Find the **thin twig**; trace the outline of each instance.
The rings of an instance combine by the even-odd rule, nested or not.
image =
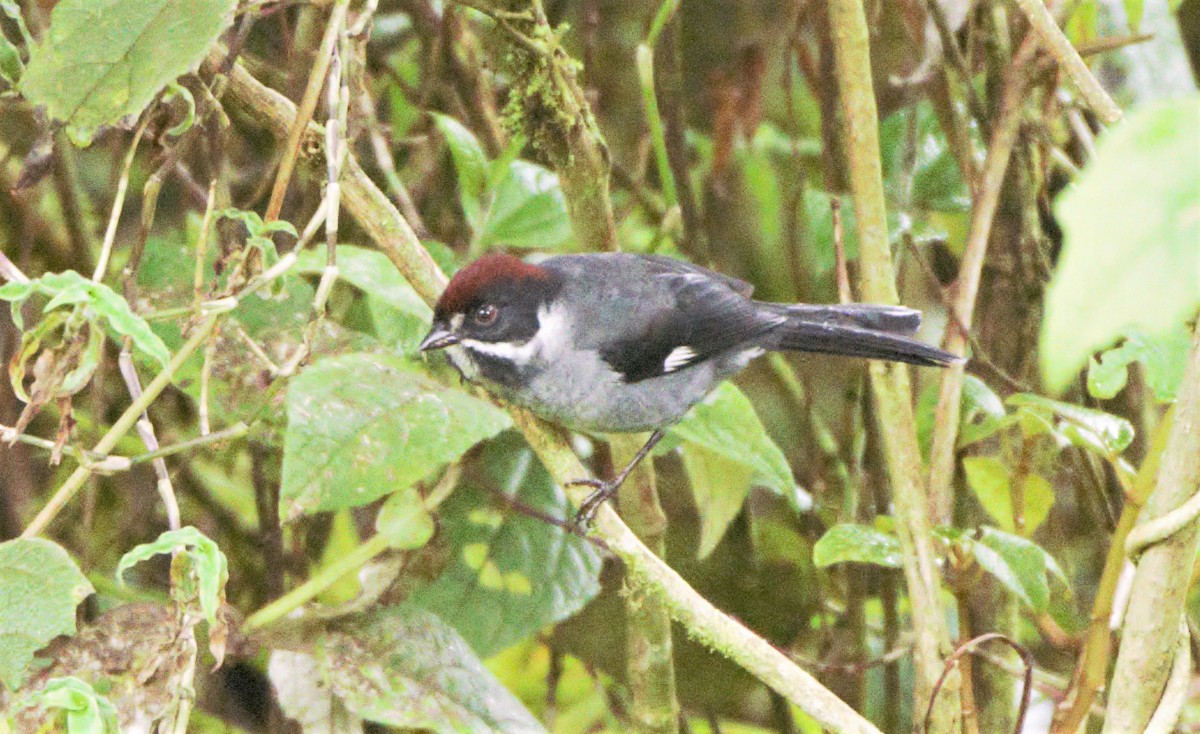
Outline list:
[[[100,258],[93,275],[93,280],[98,282],[103,279],[114,245],[117,229],[124,203],[128,186],[130,171],[138,146],[149,122],[151,114],[144,114],[141,122],[135,132],[124,161],[121,175],[118,181],[117,189],[102,246]]]
[[[1072,79],[1082,96],[1104,122],[1111,124],[1121,120],[1122,112],[1088,68],[1078,52],[1063,33],[1043,0],[1016,0],[1017,4],[1025,15],[1044,47],[1051,53]]]
[[[965,353],[970,325],[972,321],[988,245],[1010,158],[1016,143],[1024,102],[1025,66],[1032,55],[1032,46],[1027,40],[1008,69],[1001,100],[999,116],[994,126],[978,194],[973,206],[971,223],[954,290],[951,322],[956,328],[948,329],[943,344],[945,350],[960,356]],[[949,524],[951,501],[950,488],[954,472],[954,463],[964,371],[964,365],[960,363],[948,367],[943,373],[935,421],[935,430],[931,449],[928,493],[933,522],[940,525]]]
[[[132,465],[140,464],[199,448],[206,447],[216,443],[232,440],[246,436],[249,432],[249,426],[243,422],[238,422],[224,429],[191,439],[172,444],[144,454],[140,454],[129,458]]]
[[[278,375],[281,370],[249,334],[241,324],[235,324],[234,329],[235,333],[251,352],[254,357],[258,359],[272,376]]]
[[[134,425],[148,407],[170,383],[175,373],[207,337],[216,324],[219,316],[213,315],[200,325],[160,373],[149,384],[144,391],[126,410],[102,437],[92,451],[100,455],[106,455]],[[66,480],[23,532],[21,537],[30,538],[38,536],[85,483],[92,471],[88,466],[79,466]]]
[[[349,0],[335,0],[304,94],[298,107],[298,113],[291,126],[264,219],[269,222],[279,217],[299,152],[302,136],[316,108],[321,90],[326,79],[333,52],[344,28]]]
[[[8,281],[23,283],[27,283],[31,280],[0,250],[0,276]]]
[[[161,456],[156,456],[152,461],[157,478],[156,487],[166,510],[169,530],[178,530],[182,527],[179,506],[165,461]],[[118,359],[119,369],[131,398],[135,403],[141,398],[143,391],[132,359],[131,350],[132,338],[126,337]],[[136,429],[148,452],[155,453],[161,449],[147,411],[143,411],[136,423]]]
[[[397,207],[415,230],[419,233],[429,232],[407,188],[397,172],[394,158],[390,146],[381,129],[375,111],[375,106],[365,86],[358,97],[359,112],[363,116],[367,132],[376,161]]]
[[[997,633],[985,633],[961,644],[945,662],[944,670],[938,680],[924,717],[924,731],[929,731],[934,705],[947,677],[955,667],[955,663],[963,656],[974,653],[974,648],[986,642],[993,641],[1002,641],[1019,654],[1025,666],[1023,691],[1013,732],[1018,734],[1024,730],[1024,722],[1029,708],[1033,687],[1033,661],[1031,653],[1023,646],[1005,635]]]

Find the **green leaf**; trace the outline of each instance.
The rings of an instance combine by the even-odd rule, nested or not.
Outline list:
[[[18,49],[0,31],[0,78],[8,82],[10,86],[16,86],[22,76],[24,68]]]
[[[987,456],[964,457],[963,465],[969,487],[986,512],[1000,527],[1009,532],[1015,532],[1010,471],[999,458]],[[1046,519],[1055,499],[1053,489],[1047,480],[1039,475],[1031,473],[1026,476],[1023,487],[1024,507],[1024,533],[1031,533]]]
[[[454,250],[445,244],[435,240],[422,240],[421,243],[426,250],[442,271],[448,276],[453,276],[460,266],[458,261],[458,257]]]
[[[1025,479],[1023,494],[1025,500],[1024,523],[1024,534],[1029,535],[1038,529],[1048,516],[1056,498],[1053,487],[1047,479],[1039,474],[1029,472]]]
[[[214,212],[214,216],[218,219],[227,219],[241,222],[246,228],[249,238],[268,237],[275,232],[285,232],[298,240],[299,236],[294,226],[289,221],[277,219],[266,223],[257,212],[232,208],[226,208]]]
[[[479,249],[502,247],[558,250],[571,240],[572,230],[565,199],[557,175],[544,167],[525,161],[517,160],[509,163],[506,174],[498,183],[477,236]]]
[[[463,391],[433,382],[412,364],[391,356],[357,353],[324,359],[306,369],[290,384],[287,399],[288,425],[284,440],[280,514],[289,520],[307,513],[358,506],[423,480],[482,440],[491,437],[511,424],[511,419],[500,409]]]
[[[185,107],[185,112],[180,122],[166,131],[169,136],[178,136],[188,131],[196,122],[196,106],[194,96],[187,88],[175,82],[170,82],[163,96],[164,103],[169,102],[177,98],[183,100]]]
[[[1124,4],[1129,30],[1133,34],[1139,33],[1140,24],[1144,14],[1144,0],[1124,0]]]
[[[271,654],[270,673],[277,688],[291,692],[299,688],[337,700],[314,704],[311,695],[280,695],[284,712],[324,731],[347,729],[329,727],[340,703],[356,717],[392,727],[446,734],[545,734],[546,730],[508,690],[498,682],[455,631],[432,613],[407,603],[340,619],[309,642],[317,649],[314,655],[277,650]]]
[[[432,320],[432,311],[382,252],[341,244],[336,253],[340,279],[367,294],[369,308],[375,322],[377,334],[386,342],[405,352],[413,352]],[[306,250],[299,255],[294,271],[299,274],[322,274],[327,257],[323,250]]]
[[[196,68],[212,44],[232,21],[236,0],[61,0],[54,8],[44,38],[30,50],[30,61],[19,88],[33,104],[45,105],[50,118],[67,123],[69,133],[76,145],[87,146],[100,126],[112,124],[127,115],[140,113],[169,82]]]
[[[0,0],[0,12],[2,12],[14,21],[24,43],[27,47],[31,47],[34,41],[25,23],[20,6],[16,0]]]
[[[1060,429],[1059,433],[1073,444],[1093,451],[1105,458],[1117,455],[1130,445],[1134,437],[1134,428],[1128,420],[1105,412],[1055,400],[1031,393],[1019,393],[1009,397],[1006,402],[1010,405],[1046,416],[1052,415],[1064,420],[1070,427],[1069,431]]]
[[[66,714],[66,734],[119,734],[119,729],[116,709],[108,699],[96,692],[90,684],[76,677],[71,676],[50,679],[31,699],[31,703],[48,710],[55,709],[63,710]]]
[[[76,606],[95,590],[64,549],[51,541],[33,538],[12,540],[0,544],[0,679],[11,691],[19,688],[34,654],[59,635],[72,635],[76,629]]]
[[[1101,353],[1099,361],[1093,358],[1089,362],[1087,378],[1088,391],[1094,397],[1101,399],[1111,399],[1126,386],[1128,375],[1128,365],[1136,361],[1142,363],[1147,382],[1160,402],[1172,402],[1182,381],[1190,342],[1187,330],[1181,327],[1158,335],[1151,335],[1139,330],[1132,330],[1122,345]]]
[[[959,439],[958,444],[959,448],[984,440],[1010,424],[1003,401],[986,383],[972,375],[964,375],[962,387]]]
[[[415,489],[410,487],[394,493],[390,496],[380,509],[376,519],[376,531],[387,536],[390,545],[395,548],[408,550],[423,547],[434,534],[435,528],[433,519],[426,508],[421,497]]]
[[[1066,34],[1073,44],[1079,44],[1096,38],[1098,30],[1100,11],[1100,0],[1078,0],[1063,29]]]
[[[276,265],[280,258],[272,233],[283,232],[297,239],[299,237],[293,225],[285,220],[273,220],[265,223],[256,212],[231,208],[215,211],[216,218],[237,221],[243,224],[247,231],[247,236],[244,245],[247,252],[256,251],[260,253],[260,262],[266,268]],[[269,296],[282,299],[286,291],[288,281],[283,277],[258,293],[265,299]]]
[[[165,367],[170,358],[169,351],[161,338],[153,332],[145,320],[133,312],[124,298],[102,283],[94,282],[71,270],[60,273],[48,273],[27,283],[10,282],[0,287],[0,300],[13,302],[14,321],[19,329],[24,329],[23,322],[19,316],[19,305],[36,292],[51,298],[43,309],[44,314],[61,307],[84,304],[103,320],[117,334],[130,337],[137,348],[158,361]]]
[[[827,567],[836,563],[851,562],[865,563],[890,568],[899,568],[901,564],[901,554],[899,541],[894,535],[866,525],[845,523],[836,525],[828,530],[813,547],[813,563],[818,567]]]
[[[138,563],[160,554],[171,554],[175,548],[184,546],[198,585],[197,595],[200,606],[210,627],[218,624],[217,612],[224,597],[224,589],[228,579],[228,563],[226,557],[217,544],[195,528],[188,526],[178,530],[164,532],[155,541],[139,545],[121,557],[114,575],[123,586],[123,573]]]
[[[701,561],[713,551],[723,536],[729,524],[739,513],[750,491],[753,469],[745,464],[735,461],[695,443],[687,442],[682,445],[682,459],[699,513],[701,524],[697,556]]]
[[[890,200],[896,202],[898,206],[913,213],[931,212],[948,212],[955,213],[969,211],[971,203],[970,195],[962,179],[961,171],[932,106],[928,101],[922,101],[880,121],[880,145],[884,166],[885,185]]]
[[[753,482],[766,487],[785,498],[798,512],[808,506],[798,487],[785,456],[768,435],[748,398],[733,383],[725,382],[690,410],[680,422],[670,429],[668,437],[676,441],[690,442],[753,470]]]
[[[480,656],[489,656],[572,614],[598,593],[601,560],[595,548],[585,539],[569,533],[539,517],[529,516],[508,506],[507,498],[540,515],[564,519],[573,517],[574,509],[531,451],[515,433],[507,433],[485,446],[480,457],[481,475],[465,481],[441,507],[442,532],[451,547],[451,560],[440,577],[413,593],[413,602],[430,610],[455,627]]]
[[[1099,138],[1095,157],[1074,185],[1058,199],[1056,211],[1065,233],[1063,252],[1048,291],[1039,351],[1043,375],[1050,389],[1062,390],[1094,350],[1107,346],[1134,325],[1152,334],[1168,332],[1193,315],[1200,301],[1200,150],[1193,133],[1200,128],[1200,96],[1191,96],[1140,107]]]
[[[959,449],[986,439],[1015,422],[1012,416],[1007,415],[1003,400],[983,381],[972,375],[964,375],[960,403],[960,421],[957,445]],[[928,456],[933,434],[940,386],[939,382],[934,381],[925,386],[918,399],[916,414],[918,437],[923,456]]]
[[[963,536],[975,560],[984,570],[992,575],[1034,611],[1041,612],[1046,609],[1049,599],[1049,590],[1046,577],[1048,570],[1060,576],[1061,570],[1057,563],[1044,549],[1027,539],[988,527],[983,527],[977,537]]]
[[[487,192],[488,160],[483,148],[472,132],[452,117],[436,113],[430,113],[448,146],[458,179],[460,191],[460,200],[469,223],[477,232],[483,220],[482,199]]]
[[[78,365],[65,376],[59,389],[61,393],[74,394],[83,388],[90,380],[98,367],[102,353],[104,340],[102,330],[89,323],[87,343],[80,354]]]

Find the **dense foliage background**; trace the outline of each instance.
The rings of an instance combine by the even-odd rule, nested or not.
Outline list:
[[[1200,461],[1200,345],[1192,335],[1200,293],[1200,3],[1193,0],[815,0],[615,2],[591,0],[0,0],[0,301],[0,352],[9,370],[0,398],[0,731],[141,732],[955,732],[1198,731],[1192,634]],[[895,300],[925,311],[924,338],[970,358],[962,369],[918,370],[801,354],[764,358],[689,414],[626,487],[587,537],[568,523],[585,488],[561,489],[585,470],[608,477],[640,440],[565,435],[462,384],[441,360],[414,356],[446,276],[489,249],[531,254],[619,248],[682,257],[751,281],[764,301]]]

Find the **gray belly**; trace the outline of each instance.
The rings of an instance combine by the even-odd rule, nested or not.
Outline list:
[[[677,423],[691,407],[702,399],[723,380],[740,370],[759,351],[753,350],[709,360],[681,371],[633,383],[626,383],[603,362],[561,361],[543,367],[521,394],[507,396],[541,416],[575,430],[587,432],[616,433],[649,431]],[[570,362],[575,368],[569,374],[559,373],[557,366]]]

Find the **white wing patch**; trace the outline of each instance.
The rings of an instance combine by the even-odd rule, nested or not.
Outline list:
[[[663,363],[663,373],[670,373],[688,365],[696,358],[697,354],[690,346],[681,346],[675,348],[668,354]]]

